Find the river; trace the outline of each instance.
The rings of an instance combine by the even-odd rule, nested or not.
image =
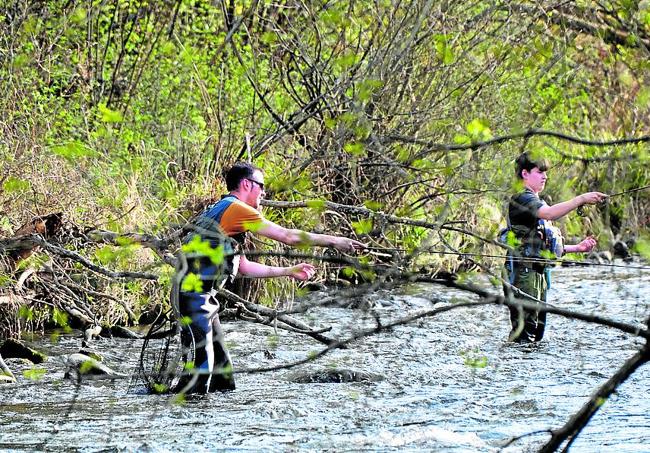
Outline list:
[[[517,346],[504,342],[510,327],[505,307],[460,308],[358,341],[350,349],[334,351],[309,366],[260,374],[238,374],[236,392],[189,398],[181,405],[170,395],[147,395],[130,379],[76,383],[63,378],[65,355],[76,351],[80,345],[79,333],[61,336],[54,344],[49,337],[36,338],[31,344],[51,356],[41,367],[46,373],[37,381],[18,375],[19,384],[0,386],[0,449],[22,451],[80,450],[85,451],[358,451],[499,451],[508,438],[560,427],[618,367],[638,350],[643,341],[609,328],[550,315],[545,340],[536,346]],[[640,325],[650,313],[650,270],[618,268],[563,268],[553,271],[554,286],[548,299],[556,305]],[[618,453],[650,451],[650,366],[645,366],[635,373],[603,407],[573,445],[571,452],[614,451]],[[224,327],[236,369],[278,365],[303,358],[323,346],[303,336],[243,322],[226,323]],[[368,296],[384,322],[433,306],[432,300],[468,300],[468,295],[433,285],[413,285],[390,293],[383,291]],[[334,325],[333,336],[348,336],[353,330],[374,325],[373,315],[359,309],[326,307],[310,311],[301,318],[318,326]],[[127,374],[135,372],[141,341],[103,338],[96,343],[108,366]],[[386,379],[376,382],[300,384],[292,382],[297,373],[333,368],[351,369],[383,375]],[[523,438],[502,451],[533,451],[548,439],[548,434],[540,433]],[[311,294],[312,300],[322,300],[327,294]]]

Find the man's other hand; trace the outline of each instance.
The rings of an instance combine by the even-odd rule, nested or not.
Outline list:
[[[317,269],[313,265],[306,263],[301,263],[297,265],[289,268],[289,276],[297,280],[304,281],[311,279],[314,275]]]

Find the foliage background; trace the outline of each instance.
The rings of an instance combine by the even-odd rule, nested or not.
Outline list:
[[[433,1],[135,1],[3,1],[0,10],[0,193],[2,234],[8,236],[34,216],[63,210],[68,223],[122,232],[144,232],[162,235],[184,222],[224,189],[219,174],[236,160],[249,159],[266,170],[270,199],[289,201],[311,199],[360,206],[410,218],[458,225],[475,235],[384,223],[361,216],[343,216],[314,203],[312,209],[265,210],[267,217],[291,226],[356,235],[372,245],[411,249],[423,245],[445,251],[494,254],[496,250],[476,237],[493,238],[503,223],[503,203],[515,188],[511,162],[523,150],[547,155],[553,162],[547,193],[555,202],[592,189],[612,193],[648,184],[650,1],[509,2]],[[591,209],[586,217],[570,216],[561,225],[571,239],[595,233],[604,249],[618,239],[643,241],[650,213],[647,192],[616,199],[605,209]],[[139,247],[94,248],[89,258],[108,267],[136,270],[157,263],[155,256]],[[165,298],[165,276],[161,283],[104,283],[104,289],[137,309]],[[462,271],[463,262],[453,255],[421,254],[415,263]],[[578,143],[567,136],[604,143],[622,137],[646,137],[637,143],[612,146]],[[262,300],[277,303],[292,286],[267,286]],[[125,311],[114,303],[102,316],[109,322],[126,321]],[[527,134],[511,140],[498,139],[534,129],[550,131],[567,137]],[[486,259],[486,263],[497,267],[499,260]]]

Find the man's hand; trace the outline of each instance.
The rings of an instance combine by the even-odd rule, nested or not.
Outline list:
[[[579,197],[582,204],[596,204],[601,202],[605,200],[608,196],[607,194],[599,192],[589,192],[583,194]]]
[[[340,251],[345,252],[352,252],[356,250],[361,250],[366,248],[366,245],[358,241],[351,239],[343,237],[334,237],[333,247]]]
[[[313,265],[306,263],[301,263],[297,265],[289,268],[288,269],[289,273],[288,275],[293,278],[297,280],[304,281],[311,279],[314,275],[317,269]]]

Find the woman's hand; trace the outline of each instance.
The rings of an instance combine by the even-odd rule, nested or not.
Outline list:
[[[608,196],[607,194],[599,192],[588,192],[580,195],[581,204],[596,204],[601,202],[605,200]]]
[[[575,252],[589,252],[594,249],[597,243],[596,239],[591,236],[589,236],[578,244],[571,246],[566,246],[565,249],[566,252],[574,253]]]

